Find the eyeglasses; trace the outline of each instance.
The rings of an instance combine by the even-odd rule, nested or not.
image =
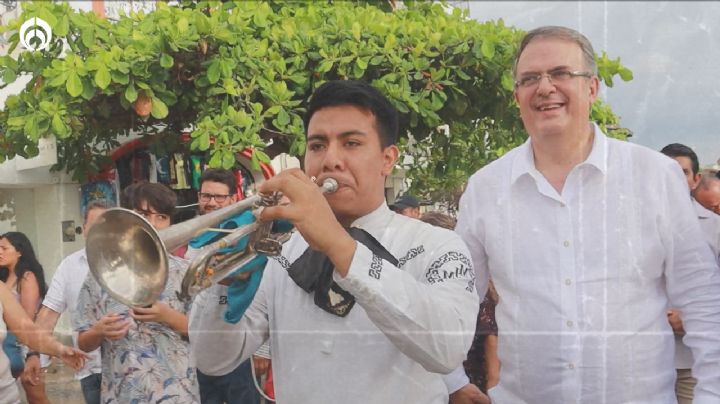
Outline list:
[[[226,201],[226,199],[230,197],[232,195],[224,194],[226,195],[220,194],[199,193],[199,200],[203,202],[208,202],[212,199],[213,199],[218,203],[222,203]]]
[[[526,88],[532,88],[538,85],[543,77],[548,77],[550,83],[557,85],[558,84],[564,83],[575,77],[584,77],[589,78],[593,76],[592,72],[578,71],[571,71],[562,69],[560,70],[554,70],[548,73],[541,73],[522,75],[515,83],[515,87]]]

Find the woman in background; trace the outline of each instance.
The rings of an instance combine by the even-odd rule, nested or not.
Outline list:
[[[34,321],[35,316],[47,290],[47,286],[45,282],[43,269],[36,257],[31,244],[27,237],[22,232],[9,232],[0,236],[0,280],[6,284],[22,307],[29,318]],[[44,375],[41,369],[39,353],[34,351],[29,351],[23,359],[26,360],[23,373],[21,379],[29,404],[49,404],[44,387]]]

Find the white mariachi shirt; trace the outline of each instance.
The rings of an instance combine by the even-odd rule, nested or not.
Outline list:
[[[473,338],[479,301],[474,288],[474,274],[466,245],[454,232],[394,213],[384,204],[352,224],[369,233],[399,261],[397,267],[378,257],[359,242],[347,276],[343,280],[335,272],[334,279],[345,290],[354,295],[356,304],[345,318],[329,314],[314,304],[314,296],[297,286],[287,273],[287,269],[309,246],[298,232],[285,244],[282,256],[269,262],[255,299],[237,326],[237,342],[243,349],[243,358],[248,358],[269,336],[272,353],[277,403],[415,403],[447,403],[448,393],[441,374],[451,372],[464,360]]]

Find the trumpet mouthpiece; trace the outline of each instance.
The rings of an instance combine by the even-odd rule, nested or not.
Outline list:
[[[336,192],[338,188],[338,181],[333,178],[326,178],[323,182],[321,188],[322,186],[322,189],[323,193],[327,193],[330,194]]]

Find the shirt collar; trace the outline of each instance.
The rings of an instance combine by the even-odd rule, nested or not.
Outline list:
[[[370,229],[386,226],[390,220],[393,213],[389,208],[386,202],[384,200],[378,208],[366,215],[355,220],[351,225],[351,227],[357,227],[372,233]]]
[[[597,124],[593,122],[592,125],[594,133],[592,149],[586,160],[578,165],[590,165],[595,167],[605,175],[607,172],[607,157],[608,141],[606,136],[602,131]],[[518,178],[524,174],[533,176],[540,175],[534,164],[534,156],[530,137],[522,145],[518,147],[518,151],[513,161],[511,176],[511,183],[515,183]]]

